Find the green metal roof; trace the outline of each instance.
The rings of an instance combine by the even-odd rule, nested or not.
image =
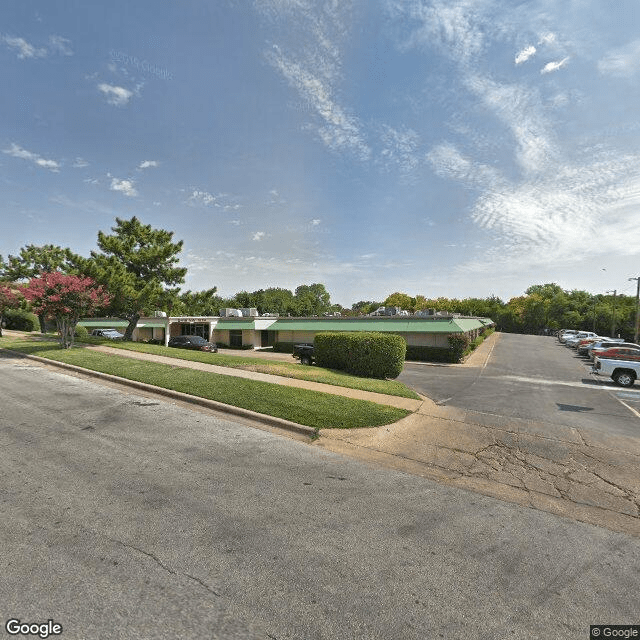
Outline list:
[[[473,318],[430,319],[426,318],[372,318],[351,320],[336,318],[326,319],[291,319],[281,319],[270,325],[268,330],[285,331],[368,331],[402,333],[416,332],[425,333],[441,333],[445,334],[466,332],[482,328],[486,325],[479,319]]]
[[[214,330],[251,330],[255,329],[255,322],[253,321],[245,322],[241,321],[237,321],[221,322],[219,321],[214,328]]]
[[[108,319],[84,320],[80,320],[78,323],[79,325],[87,327],[107,328],[116,327],[128,327],[128,322],[122,320],[116,319],[117,320],[106,318]]]
[[[129,324],[126,320],[105,318],[101,319],[80,320],[78,324],[82,326],[94,328],[103,328],[122,327],[126,328]],[[155,321],[143,321],[138,321],[137,328],[165,328],[166,326],[165,322]]]

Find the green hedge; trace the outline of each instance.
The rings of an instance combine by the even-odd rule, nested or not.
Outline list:
[[[88,329],[84,326],[80,325],[76,325],[75,330],[75,337],[80,338],[85,338],[89,336],[89,334]]]
[[[470,344],[469,337],[465,334],[454,334],[448,336],[448,341],[452,359],[451,362],[456,363],[460,361]]]
[[[380,378],[395,378],[402,372],[406,351],[406,341],[400,336],[386,333],[366,332],[349,333],[345,332],[328,332],[317,334],[314,339],[314,356],[318,366],[346,371],[349,373],[363,377]]]
[[[287,342],[276,342],[273,346],[273,351],[283,353],[293,353],[294,344],[298,344],[299,343]]]
[[[249,350],[253,349],[253,345],[231,346],[225,343],[222,343],[214,341],[218,349],[222,349],[245,350]]]
[[[30,312],[19,309],[9,309],[4,311],[3,318],[7,329],[19,330],[20,331],[40,331],[40,324],[37,316]]]
[[[452,363],[455,362],[453,353],[450,349],[442,347],[416,346],[407,345],[406,360],[415,361]]]

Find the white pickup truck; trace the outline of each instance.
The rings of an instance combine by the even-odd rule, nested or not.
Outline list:
[[[632,386],[637,378],[640,374],[640,361],[626,361],[618,359],[608,359],[596,357],[592,372],[599,375],[606,375],[611,377],[617,385],[624,387],[628,387]]]

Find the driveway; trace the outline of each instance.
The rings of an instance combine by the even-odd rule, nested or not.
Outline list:
[[[427,397],[420,411],[395,424],[376,430],[323,430],[321,443],[324,447],[483,493],[640,536],[640,420],[632,404],[639,391],[618,388],[606,380],[599,380],[589,374],[590,367],[551,337],[495,334],[483,346],[485,359],[477,358],[472,366],[434,366],[407,363],[399,379]]]

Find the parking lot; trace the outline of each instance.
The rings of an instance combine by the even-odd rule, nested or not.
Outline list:
[[[598,376],[591,373],[592,364],[551,337],[511,334],[501,334],[488,360],[479,367],[447,367],[408,363],[398,379],[443,406],[454,407],[474,412],[481,423],[495,424],[494,415],[536,422],[545,433],[553,432],[553,425],[561,425],[617,436],[640,437],[640,382],[631,388],[621,389],[607,376]]]
[[[622,389],[608,379],[591,375],[591,365],[551,337],[495,333],[480,348],[482,357],[464,365],[434,365],[408,362],[399,379],[427,397],[422,407],[411,416],[382,430],[337,430],[322,437],[326,448],[385,464],[477,492],[591,523],[640,536],[640,386]]]

